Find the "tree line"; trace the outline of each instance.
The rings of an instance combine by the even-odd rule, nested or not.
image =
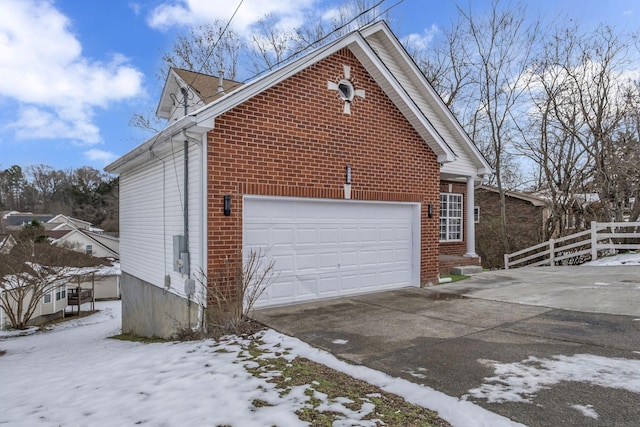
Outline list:
[[[501,214],[495,237],[504,253],[514,249],[518,236],[509,233],[505,191],[522,190],[544,196],[550,204],[543,232],[544,239],[569,233],[593,220],[608,221],[637,220],[640,215],[640,175],[637,170],[640,158],[640,46],[638,29],[625,31],[602,24],[594,28],[585,28],[572,18],[545,20],[530,13],[522,3],[494,0],[482,10],[459,2],[456,16],[427,43],[412,36],[401,41],[412,58],[492,166],[495,172],[486,178],[500,193]],[[170,66],[215,75],[223,69],[226,78],[242,80],[291,61],[321,43],[325,43],[372,21],[386,19],[392,27],[397,25],[381,1],[347,1],[331,20],[308,19],[297,28],[283,28],[269,15],[258,22],[250,40],[243,39],[227,22],[218,21],[195,27],[177,37],[171,49],[165,53],[158,77],[163,81]],[[136,126],[151,129],[150,120],[137,114],[131,122]]]
[[[550,211],[544,228],[544,239],[573,232],[576,227],[588,226],[588,220],[610,221],[637,220],[640,214],[640,110],[640,49],[638,28],[633,33],[602,24],[594,28],[583,28],[573,20],[560,18],[550,22],[532,16],[522,4],[494,0],[489,8],[481,12],[458,6],[458,13],[452,24],[437,35],[429,47],[407,46],[419,66],[495,170],[489,182],[497,187],[501,198],[500,238],[504,252],[510,252],[518,238],[509,234],[504,191],[515,189],[531,191],[548,199]]]
[[[88,166],[73,169],[57,170],[50,166],[40,164],[29,166],[24,170],[16,164],[5,169],[0,169],[0,211],[13,211],[39,213],[62,214],[88,221],[108,232],[118,232],[118,225],[119,179]]]

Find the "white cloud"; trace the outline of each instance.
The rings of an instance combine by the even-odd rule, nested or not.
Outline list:
[[[70,20],[56,9],[50,0],[5,0],[0,3],[0,68],[0,96],[15,100],[20,106],[18,116],[10,127],[14,129],[18,138],[67,138],[77,140],[84,144],[94,144],[100,142],[99,130],[93,121],[95,107],[106,108],[112,103],[142,94],[142,73],[127,63],[122,55],[114,55],[105,62],[97,61],[82,56],[82,45],[72,32]]]
[[[425,28],[421,34],[415,33],[410,34],[405,37],[403,41],[406,45],[414,47],[418,49],[426,49],[430,44],[439,31],[439,29],[436,24],[432,24],[431,27]]]
[[[187,26],[200,24],[217,19],[225,22],[231,18],[238,5],[238,1],[214,2],[210,0],[169,0],[152,10],[148,18],[148,24],[154,29],[165,30],[173,26]],[[318,0],[301,0],[292,2],[291,0],[245,0],[240,7],[232,22],[234,28],[238,33],[246,36],[250,34],[252,25],[268,14],[273,14],[282,26],[295,26],[301,24],[304,20],[305,13],[311,10]]]
[[[105,165],[115,160],[118,156],[112,152],[96,149],[90,149],[86,151],[85,150],[84,155],[89,161],[101,163],[101,164]]]

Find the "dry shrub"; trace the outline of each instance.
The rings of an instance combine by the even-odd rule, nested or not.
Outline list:
[[[275,261],[266,259],[268,251],[259,248],[250,250],[242,263],[231,260],[225,260],[224,266],[206,279],[208,296],[207,325],[208,336],[217,337],[230,334],[241,335],[253,334],[263,327],[254,321],[250,317],[254,304],[268,287],[277,277],[278,273],[275,269]]]

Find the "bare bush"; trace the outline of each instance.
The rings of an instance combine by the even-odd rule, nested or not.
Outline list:
[[[241,264],[234,260],[226,259],[223,267],[210,276],[202,275],[207,285],[209,305],[208,316],[208,331],[210,335],[217,336],[228,334],[245,334],[255,332],[259,326],[251,320],[250,315],[256,302],[264,292],[279,275],[275,268],[275,261],[266,259],[268,251],[260,248],[250,250]]]

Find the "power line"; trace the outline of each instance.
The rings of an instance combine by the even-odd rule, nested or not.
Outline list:
[[[239,9],[243,3],[244,0],[240,0],[236,8],[223,29],[220,33],[217,39],[207,52],[204,59],[201,63],[199,68],[196,72],[197,74],[201,74],[202,69],[207,62],[222,38],[230,26]],[[193,77],[192,82],[188,85],[191,89],[196,81],[197,75]],[[186,99],[184,99],[180,102],[184,102],[186,105]]]
[[[363,11],[338,27],[334,29],[319,39],[315,40],[281,60],[277,62],[271,67],[261,71],[246,79],[241,83],[244,83],[274,69],[275,68],[308,49],[320,43],[343,29],[355,21],[362,16],[377,8],[381,4],[386,0],[381,0],[369,8]],[[378,14],[372,19],[366,22],[363,26],[368,25],[380,16],[382,14]],[[402,0],[395,4],[382,13],[385,13],[393,7],[402,2]]]

